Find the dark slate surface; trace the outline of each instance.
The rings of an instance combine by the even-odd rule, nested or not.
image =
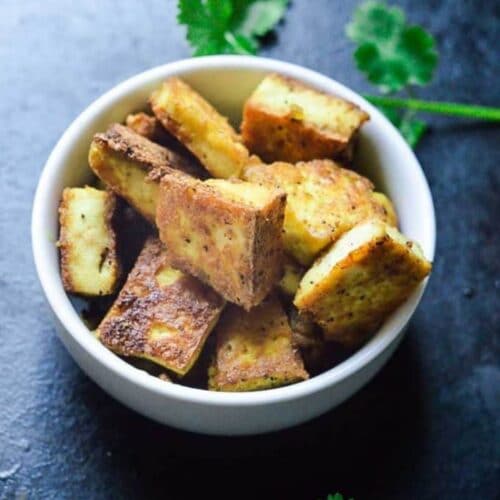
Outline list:
[[[436,205],[439,233],[436,264],[428,291],[400,349],[382,372],[362,391],[338,409],[302,427],[272,435],[242,439],[222,439],[193,435],[162,427],[135,414],[110,399],[77,368],[56,337],[33,269],[29,233],[31,201],[41,168],[56,140],[77,114],[104,91],[139,71],[189,55],[182,30],[175,24],[175,4],[172,0],[126,1],[1,0],[0,7],[0,106],[2,119],[0,196],[4,203],[0,212],[0,313],[1,317],[0,378],[0,498],[102,499],[115,498],[319,498],[338,490],[359,499],[494,499],[500,490],[500,372],[499,367],[500,277],[498,223],[500,211],[499,129],[492,126],[434,118],[432,128],[417,150],[430,184]],[[500,100],[498,85],[498,2],[473,0],[429,0],[422,2],[402,1],[412,21],[425,24],[437,37],[441,50],[441,63],[435,83],[422,94],[428,97],[498,105]],[[356,2],[341,0],[295,0],[277,36],[262,53],[313,68],[360,90],[369,89],[353,67],[350,46],[341,32]]]

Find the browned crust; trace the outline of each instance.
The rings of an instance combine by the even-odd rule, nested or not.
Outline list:
[[[431,264],[425,261],[417,265],[417,260],[408,246],[395,243],[389,235],[384,235],[370,241],[353,251],[333,269],[327,279],[317,285],[313,293],[306,297],[297,305],[302,312],[309,313],[322,328],[326,339],[336,341],[348,347],[359,345],[369,337],[380,325],[387,316],[406,300],[419,283],[428,275],[431,269]],[[378,300],[372,304],[369,297],[350,296],[350,274],[344,270],[365,268],[363,278],[373,286],[378,281],[382,290],[384,280],[390,280],[398,290],[389,297],[385,293],[383,302]],[[354,323],[350,322],[353,314],[345,304],[355,300],[364,300],[362,318]]]
[[[373,183],[367,178],[352,170],[344,168],[337,162],[327,159],[319,159],[306,162],[299,162],[295,165],[285,162],[275,162],[271,164],[267,164],[255,162],[247,166],[242,179],[252,179],[251,182],[254,182],[274,185],[277,188],[282,188],[282,183],[294,184],[301,185],[308,175],[313,175],[320,180],[328,185],[335,185],[341,180],[346,179],[359,191],[372,191],[374,187]],[[303,172],[296,167],[307,169],[307,172]],[[280,170],[284,170],[284,174],[280,174]]]
[[[122,163],[129,162],[123,155],[108,148],[106,144],[94,138],[90,147],[88,157],[89,166],[106,188],[112,191],[125,200],[139,212],[144,217],[151,223],[154,223],[156,210],[156,202],[159,180],[167,167],[159,169],[153,170],[148,174],[147,166],[137,162],[132,164],[138,171],[142,171],[144,175],[141,179],[144,185],[140,191],[145,191],[146,186],[149,189],[147,198],[148,202],[147,206],[143,206],[143,200],[137,198],[131,191],[133,185],[131,180],[123,181]]]
[[[243,142],[250,152],[259,156],[264,162],[271,163],[277,161],[283,161],[293,163],[323,158],[333,158],[346,149],[348,143],[346,139],[340,136],[334,137],[319,130],[315,127],[306,125],[289,115],[276,115],[260,108],[249,105],[245,105],[241,130]]]
[[[362,112],[359,125],[352,135],[348,136],[318,127],[313,124],[307,123],[296,117],[293,110],[286,114],[279,114],[259,106],[250,96],[244,106],[241,132],[243,142],[250,152],[259,156],[264,161],[268,163],[279,161],[294,163],[301,161],[307,161],[326,158],[344,160],[351,160],[357,131],[369,118],[368,114]],[[320,94],[329,97],[333,96],[309,87],[294,79],[280,75],[275,75],[292,90],[302,89]],[[353,111],[361,109],[349,101],[343,100]]]
[[[95,134],[89,152],[89,165],[98,177],[104,181],[106,185],[120,196],[124,198],[142,214],[145,218],[154,224],[156,209],[156,200],[159,189],[158,185],[161,177],[171,170],[195,175],[203,170],[197,163],[185,160],[183,156],[152,142],[122,125],[118,124],[112,124],[105,133]],[[144,173],[146,177],[136,180],[142,184],[134,184],[126,175],[130,167]]]
[[[255,228],[253,237],[252,266],[250,273],[252,280],[252,285],[253,305],[260,303],[269,293],[273,285],[277,284],[283,275],[284,253],[284,249],[282,237],[282,232],[286,202],[286,194],[283,193],[267,206],[259,216],[255,218]]]
[[[210,370],[209,389],[220,391],[240,391],[266,389],[296,382],[307,379],[308,375],[304,368],[298,349],[292,344],[292,333],[285,314],[278,300],[273,295],[247,313],[233,304],[227,306],[216,329],[216,355]],[[252,359],[246,358],[251,353]]]
[[[71,267],[69,264],[69,252],[70,240],[67,233],[68,224],[67,215],[69,209],[69,205],[71,197],[71,188],[65,188],[63,191],[62,198],[58,209],[59,215],[59,224],[60,228],[59,233],[59,238],[57,244],[60,254],[60,267],[63,286],[66,291],[70,293],[75,293],[75,287],[71,275]]]
[[[192,277],[184,275],[172,284],[165,286],[159,286],[154,275],[167,263],[165,248],[157,238],[149,238],[115,303],[98,328],[98,336],[102,343],[112,350],[122,355],[145,357],[182,375],[190,369],[224,306],[224,302],[221,297],[208,287]],[[173,337],[165,337],[154,340],[148,338],[148,333],[153,325],[167,326],[181,332]]]
[[[175,137],[167,131],[156,117],[147,114],[143,112],[133,114],[129,114],[126,118],[126,126],[138,134],[170,150],[173,154],[177,155],[177,160],[181,159],[184,164],[182,170],[198,178],[207,178],[207,172],[194,155]]]
[[[288,194],[284,225],[284,238],[286,250],[302,264],[307,266],[311,264],[314,257],[330,243],[335,241],[344,233],[362,220],[373,218],[392,223],[394,216],[388,212],[386,207],[390,207],[390,201],[384,202],[375,197],[374,187],[370,180],[351,170],[343,168],[331,160],[315,160],[308,162],[300,162],[295,165],[283,162],[276,162],[272,164],[255,164],[247,167],[242,177],[248,181],[284,190]]]
[[[225,198],[214,188],[202,182],[184,176],[171,174],[162,177],[157,214],[157,224],[160,233],[160,237],[169,249],[168,258],[171,265],[198,278],[211,286],[226,299],[243,307],[249,309],[259,303],[270,291],[275,283],[282,277],[282,243],[281,232],[286,196],[283,192],[278,191],[274,200],[262,213],[246,205]],[[245,249],[243,253],[229,244],[222,252],[218,250],[213,234],[214,228],[221,228],[229,241],[235,238],[233,226],[244,228]],[[196,235],[198,248],[202,250],[194,258],[189,255],[188,248],[179,248],[179,229],[182,225],[181,218],[189,222],[189,233],[181,238],[188,246],[192,244],[192,234]]]
[[[158,137],[159,128],[161,125],[156,118],[143,112],[128,114],[125,120],[125,125],[138,134],[145,137],[150,140],[158,143],[157,137]]]
[[[183,156],[162,146],[153,142],[123,125],[115,123],[110,125],[105,133],[99,133],[95,135],[93,140],[107,150],[120,154],[125,159],[135,162],[143,169],[151,174],[153,179],[159,177],[166,171],[171,168],[179,170],[196,177],[200,171],[199,166],[188,160]]]
[[[172,118],[168,112],[164,110],[161,106],[157,106],[152,101],[151,105],[155,115],[161,125],[189,150],[192,154],[196,155],[192,148],[191,144],[193,141],[193,137],[182,124]]]
[[[110,293],[114,293],[119,286],[123,271],[122,260],[118,254],[118,241],[116,229],[116,219],[119,213],[117,196],[110,191],[106,191],[106,208],[105,223],[106,229],[111,238],[111,244],[107,249],[107,261],[115,263],[116,272],[115,277],[115,284]]]
[[[200,162],[212,176],[222,178],[239,177],[240,172],[249,159],[249,153],[242,143],[241,138],[230,124],[227,118],[223,116],[205,99],[184,81],[176,77],[172,77],[163,82],[162,86],[151,95],[149,103],[154,114],[164,128],[185,146]],[[184,108],[189,104],[189,114],[191,119],[183,119],[178,116],[179,112],[173,113],[163,106],[159,97],[166,87],[171,93],[170,98]],[[206,134],[207,130],[212,131],[217,130],[219,136],[224,136],[224,140],[217,139],[213,142],[207,139]],[[201,143],[213,152],[208,153],[204,148],[200,148]],[[220,163],[221,155],[225,159],[221,167]],[[217,156],[218,160],[211,158],[213,153]],[[225,170],[230,166],[229,172]]]
[[[60,228],[59,237],[57,244],[60,252],[60,267],[63,286],[67,292],[82,295],[87,295],[78,290],[72,278],[69,250],[72,243],[69,233],[69,224],[67,219],[72,196],[71,192],[73,188],[64,188],[58,211],[59,215],[59,224]],[[111,245],[107,248],[106,261],[115,263],[116,273],[113,286],[108,293],[111,294],[116,290],[120,280],[122,270],[120,260],[117,254],[117,240],[115,231],[113,226],[113,220],[116,214],[117,200],[116,196],[112,192],[106,192],[105,211],[105,225],[108,233],[111,238]]]
[[[354,189],[359,192],[372,191],[374,186],[370,179],[367,178],[354,171],[344,168],[339,164],[330,160],[314,160],[307,163],[299,163],[308,168],[320,178],[322,178],[330,184],[336,184],[341,178],[347,178],[351,182]]]

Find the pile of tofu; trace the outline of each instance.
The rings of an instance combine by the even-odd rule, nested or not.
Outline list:
[[[397,216],[390,200],[350,167],[359,129],[369,116],[355,105],[274,73],[265,77],[245,103],[240,135],[211,104],[180,78],[168,78],[150,97],[148,111],[127,116],[124,124],[112,123],[107,130],[94,136],[88,154],[89,166],[98,178],[97,187],[66,187],[60,205],[60,259],[63,284],[67,292],[88,297],[115,296],[114,302],[94,332],[100,341],[119,356],[147,359],[167,370],[162,379],[180,382],[196,365],[204,348],[210,351],[204,386],[215,391],[246,391],[267,389],[301,381],[330,366],[326,358],[333,346],[357,347],[365,341],[430,272],[431,267],[417,243],[408,240],[397,230]],[[123,255],[130,251],[131,237],[145,220],[151,227],[148,235],[141,231],[140,251],[131,270],[124,264]],[[124,221],[123,205],[138,216]]]

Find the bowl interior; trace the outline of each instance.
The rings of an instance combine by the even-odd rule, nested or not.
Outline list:
[[[77,335],[93,353],[110,363],[110,353],[86,331],[87,339],[81,336],[86,327],[77,315],[63,289],[59,274],[58,253],[55,244],[58,234],[58,204],[64,187],[83,185],[92,178],[87,162],[88,148],[93,134],[106,128],[110,123],[123,120],[128,113],[143,109],[151,92],[168,76],[179,75],[210,101],[238,127],[243,103],[266,73],[276,71],[298,79],[321,90],[341,96],[358,104],[370,113],[372,120],[362,128],[356,166],[393,200],[399,217],[402,232],[422,245],[425,254],[429,259],[433,258],[435,233],[433,205],[427,183],[417,160],[405,142],[384,116],[358,95],[337,82],[319,74],[294,65],[261,58],[219,56],[183,61],[159,67],[127,80],[97,100],[76,119],[63,136],[50,156],[41,178],[34,204],[32,229],[35,260],[42,285],[49,301],[56,314],[72,335]],[[406,323],[413,312],[423,291],[422,285],[385,323],[377,335],[348,360],[328,372],[296,385],[272,390],[266,393],[287,393],[292,396],[300,385],[314,391],[314,384],[331,383],[337,378],[351,372],[389,345]],[[210,393],[209,398],[239,397],[256,398],[256,393],[234,395]],[[112,355],[121,370],[139,371]],[[157,384],[156,389],[168,392],[179,391],[170,384],[163,384],[164,388]],[[182,387],[185,391],[208,392]],[[152,384],[163,383],[152,379]],[[135,376],[129,371],[125,376]]]

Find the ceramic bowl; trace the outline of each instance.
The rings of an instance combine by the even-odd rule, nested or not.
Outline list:
[[[58,233],[58,204],[64,187],[83,185],[91,176],[87,163],[87,152],[93,134],[106,128],[109,123],[123,120],[127,114],[143,108],[152,90],[168,77],[175,75],[182,77],[238,126],[243,103],[264,75],[270,72],[278,72],[297,79],[320,90],[338,95],[354,102],[370,113],[372,119],[362,129],[356,164],[393,200],[399,216],[401,229],[407,236],[420,242],[427,258],[433,260],[435,244],[435,218],[431,194],[419,162],[400,134],[381,113],[355,92],[328,77],[297,65],[257,57],[235,56],[212,56],[174,62],[146,71],[118,85],[91,104],[67,129],[53,150],[43,170],[35,196],[32,217],[32,243],[36,267],[43,290],[54,316],[58,335],[75,361],[101,388],[130,408],[161,423],[195,432],[223,435],[239,435],[269,432],[298,424],[328,411],[356,392],[373,377],[389,358],[403,337],[405,329],[421,298],[425,287],[425,282],[388,318],[373,338],[348,359],[329,370],[304,382],[272,390],[243,393],[224,393],[207,391],[164,382],[132,366],[108,350],[91,335],[64,291],[59,270],[56,242]]]

